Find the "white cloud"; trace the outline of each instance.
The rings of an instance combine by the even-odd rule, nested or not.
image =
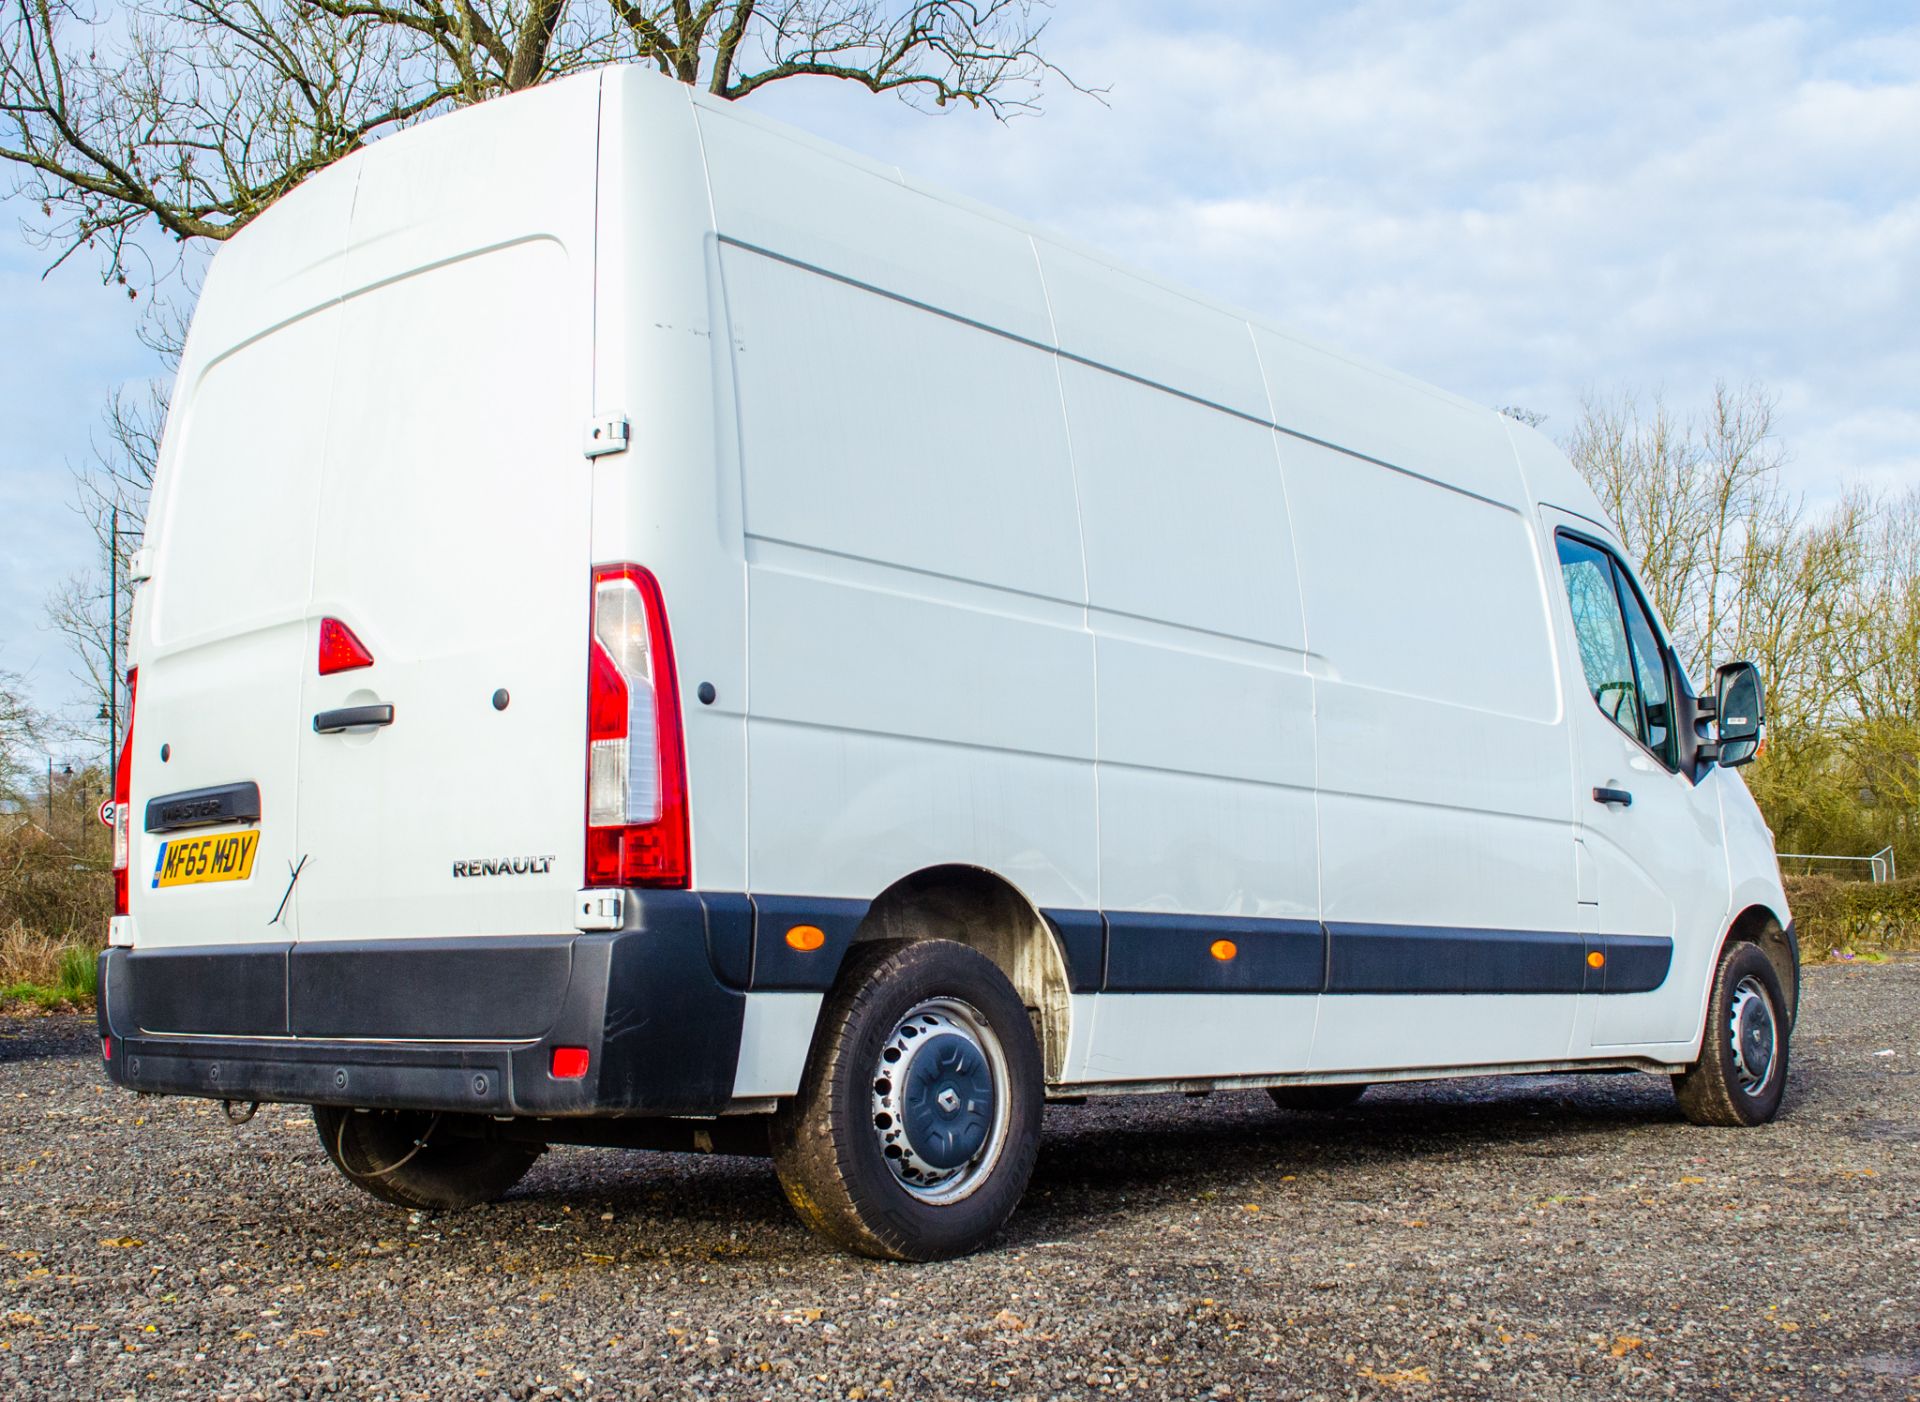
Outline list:
[[[1795,15],[1750,5],[1574,3],[1549,8],[1467,1],[1439,7],[1211,5],[1176,14],[1167,5],[1061,6],[1054,38],[1076,76],[1112,85],[1111,110],[1056,92],[1045,117],[1005,130],[963,121],[924,122],[840,93],[794,89],[780,101],[815,128],[1298,329],[1355,349],[1487,402],[1529,403],[1565,431],[1584,387],[1664,386],[1678,402],[1702,397],[1716,377],[1765,380],[1781,392],[1798,485],[1825,496],[1851,476],[1891,482],[1913,474],[1920,438],[1854,431],[1846,424],[1903,422],[1920,370],[1912,326],[1920,323],[1920,25],[1855,9]]]
[[[1004,127],[963,112],[932,120],[843,84],[781,84],[752,99],[757,107],[1274,319],[1492,404],[1519,403],[1549,413],[1549,431],[1570,429],[1583,389],[1664,388],[1676,404],[1702,399],[1716,377],[1763,380],[1779,391],[1795,486],[1828,497],[1847,479],[1897,487],[1920,476],[1920,24],[1907,4],[1790,7],[1754,1],[1571,0],[1551,7],[1511,0],[1316,5],[1263,0],[1059,0],[1050,51],[1083,81],[1111,86],[1108,106],[1054,87],[1045,116]],[[69,567],[61,460],[83,455],[96,404],[114,379],[145,372],[116,311],[81,269],[30,287],[24,253],[0,266],[8,360],[0,363],[0,398],[13,436],[0,447],[0,505],[8,546],[0,579],[0,664],[62,666],[30,634],[46,572]]]

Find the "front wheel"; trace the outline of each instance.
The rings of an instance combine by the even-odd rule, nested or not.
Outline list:
[[[1765,952],[1750,942],[1729,943],[1716,968],[1699,1059],[1672,1078],[1677,1101],[1687,1119],[1701,1125],[1744,1127],[1766,1123],[1775,1117],[1783,1099],[1788,1071],[1791,1018],[1779,978]]]
[[[543,1151],[539,1145],[458,1135],[447,1122],[455,1117],[415,1111],[373,1111],[315,1105],[313,1119],[330,1160],[350,1182],[380,1200],[410,1209],[437,1211],[465,1208],[500,1198],[522,1178]]]
[[[823,1011],[799,1094],[774,1117],[772,1143],[776,1171],[791,1205],[810,1227],[846,1250],[879,1258],[926,1262],[974,1251],[1009,1219],[1025,1190],[1036,1157],[1044,1097],[1041,1057],[1030,1020],[1017,992],[994,964],[970,947],[945,940],[857,945]]]

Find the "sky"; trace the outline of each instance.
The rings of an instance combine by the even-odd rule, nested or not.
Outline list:
[[[1788,485],[1818,504],[1854,482],[1889,491],[1920,485],[1920,10],[1907,0],[1859,4],[1481,0],[1339,4],[1245,0],[1058,0],[1045,51],[1102,101],[1051,85],[1043,114],[1002,125],[966,111],[931,117],[829,80],[779,83],[752,96],[754,107],[1316,338],[1351,349],[1489,405],[1519,405],[1546,415],[1545,431],[1562,437],[1577,423],[1583,394],[1660,393],[1683,411],[1704,402],[1716,380],[1761,383],[1777,394]],[[155,372],[135,337],[137,309],[80,257],[43,279],[47,257],[17,234],[18,201],[0,210],[0,668],[23,673],[42,705],[73,706],[81,694],[59,639],[44,628],[45,593],[93,550],[73,506],[73,482],[114,385]]]

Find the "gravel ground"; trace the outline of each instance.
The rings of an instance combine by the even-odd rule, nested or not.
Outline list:
[[[1481,1080],[1375,1091],[1354,1111],[1319,1116],[1279,1113],[1262,1094],[1116,1100],[1053,1109],[1028,1203],[993,1249],[963,1262],[908,1268],[834,1256],[794,1223],[765,1162],[586,1150],[554,1151],[504,1203],[451,1218],[412,1217],[357,1194],[328,1167],[305,1111],[271,1106],[236,1131],[206,1102],[132,1098],[105,1085],[87,1021],[69,1018],[0,1019],[0,1255],[5,1281],[0,1388],[10,1397],[271,1397],[784,1396],[873,1398],[1052,1397],[1920,1397],[1920,961],[1810,970],[1787,1110],[1776,1125],[1753,1131],[1699,1130],[1680,1121],[1664,1081],[1637,1075]]]

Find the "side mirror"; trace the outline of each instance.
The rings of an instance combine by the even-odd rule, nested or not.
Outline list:
[[[1715,729],[1719,763],[1729,768],[1750,763],[1758,752],[1764,725],[1764,704],[1762,683],[1758,670],[1752,663],[1743,661],[1722,665],[1715,675]]]

